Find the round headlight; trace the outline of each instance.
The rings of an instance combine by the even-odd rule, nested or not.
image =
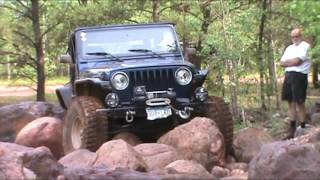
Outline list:
[[[122,72],[118,72],[114,74],[113,75],[111,79],[112,84],[115,89],[119,90],[123,90],[127,88],[129,84],[129,79],[126,73]]]
[[[203,87],[198,87],[197,89],[196,87],[195,94],[196,99],[202,102],[204,102],[208,97],[208,91]]]
[[[180,68],[175,72],[175,77],[177,82],[181,85],[186,85],[190,83],[192,79],[192,74],[190,70],[184,67]]]
[[[109,93],[105,98],[105,103],[109,106],[107,107],[111,107],[113,108],[118,106],[119,102],[119,98],[117,94],[115,93]]]

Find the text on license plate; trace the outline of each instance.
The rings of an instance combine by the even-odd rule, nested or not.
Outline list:
[[[166,118],[170,116],[171,114],[172,116],[172,111],[170,107],[168,106],[164,106],[166,107],[158,107],[146,108],[147,118],[149,120],[153,120],[157,119]]]

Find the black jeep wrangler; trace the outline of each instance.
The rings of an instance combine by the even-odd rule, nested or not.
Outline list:
[[[76,28],[69,41],[67,55],[60,55],[60,63],[69,63],[70,71],[70,83],[56,90],[57,95],[60,103],[67,111],[64,122],[63,135],[63,144],[65,153],[81,148],[86,148],[94,152],[102,144],[116,134],[122,131],[130,131],[147,140],[157,137],[178,125],[188,121],[196,116],[208,117],[214,120],[217,124],[224,136],[227,149],[231,148],[233,137],[233,121],[227,104],[219,97],[209,97],[206,89],[202,86],[209,70],[198,70],[189,62],[185,61],[175,30],[174,23],[157,23],[151,24],[117,25],[109,26]]]

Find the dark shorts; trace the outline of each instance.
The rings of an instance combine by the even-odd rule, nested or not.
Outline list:
[[[308,74],[305,74],[297,72],[286,72],[283,85],[282,92],[282,100],[284,100],[290,102],[296,102],[300,104],[305,102],[306,98],[306,93],[308,84],[307,75]]]

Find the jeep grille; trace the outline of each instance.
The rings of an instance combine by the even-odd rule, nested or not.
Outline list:
[[[176,83],[174,75],[175,71],[178,68],[174,67],[175,68],[170,67],[172,68],[166,68],[148,69],[144,69],[128,70],[127,73],[129,76],[131,87],[140,86],[145,86],[147,91],[167,90],[168,88],[172,88],[174,87]]]

